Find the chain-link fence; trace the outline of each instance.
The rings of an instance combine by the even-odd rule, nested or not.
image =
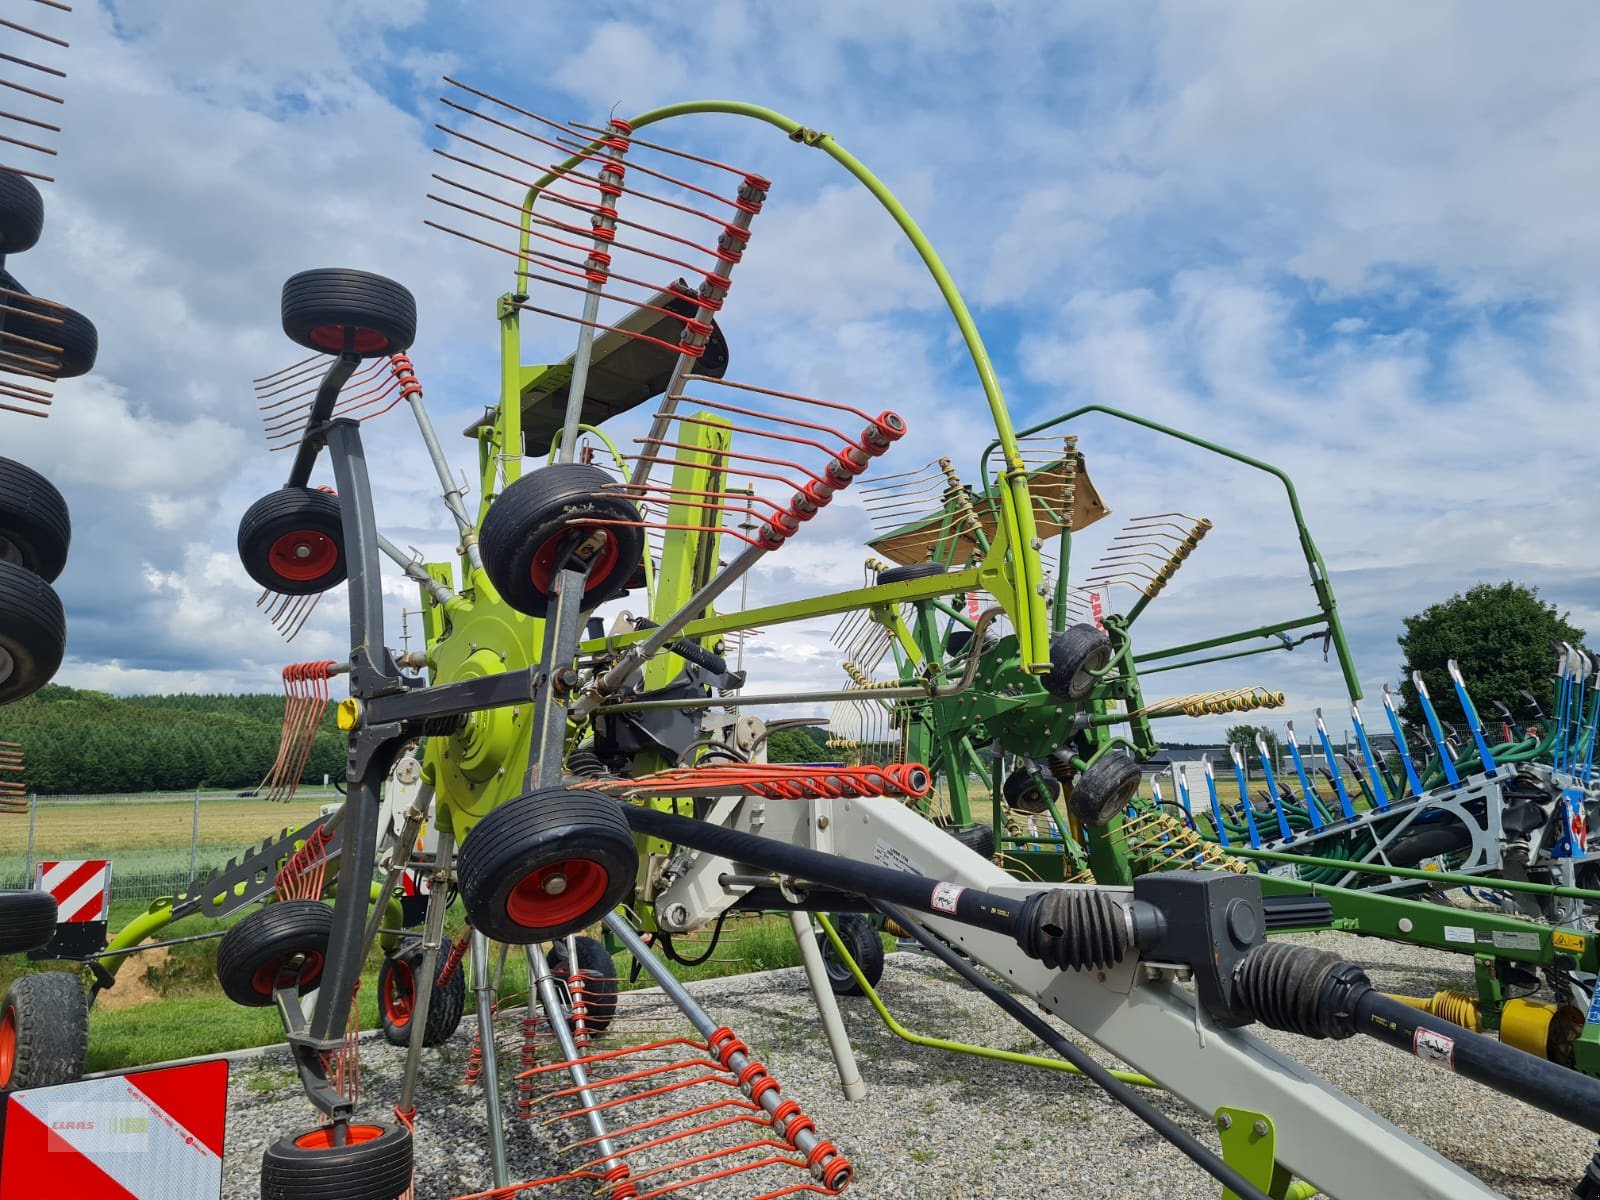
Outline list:
[[[266,838],[316,819],[324,806],[342,799],[331,789],[313,788],[302,790],[291,804],[269,802],[252,791],[192,791],[137,794],[29,796],[27,812],[0,816],[0,887],[15,889],[33,888],[39,862],[104,858],[112,861],[112,901],[148,901],[182,892]]]

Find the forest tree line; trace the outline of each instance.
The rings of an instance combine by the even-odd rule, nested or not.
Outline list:
[[[278,755],[284,710],[282,694],[118,696],[48,684],[30,697],[0,709],[0,740],[22,744],[26,770],[22,778],[29,791],[41,794],[87,794],[207,788],[253,788],[262,781]],[[335,730],[331,705],[317,736],[302,780],[319,784],[323,776],[343,773],[346,739]]]

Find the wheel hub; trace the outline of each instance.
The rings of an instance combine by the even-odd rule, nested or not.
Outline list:
[[[285,578],[300,581],[320,579],[334,569],[338,559],[338,547],[330,537],[312,530],[297,530],[282,535],[273,542],[267,557],[272,569]]]
[[[21,551],[12,540],[0,534],[0,561],[6,562],[20,566],[24,564]]]

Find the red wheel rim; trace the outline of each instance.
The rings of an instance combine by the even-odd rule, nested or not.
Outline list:
[[[519,926],[532,929],[551,928],[584,918],[602,903],[610,881],[609,873],[600,863],[586,859],[568,859],[542,866],[528,873],[515,885],[506,901],[507,915]],[[564,879],[564,886],[553,883],[558,879]],[[560,887],[557,891],[546,890],[552,886]]]
[[[17,1032],[14,1011],[8,1008],[0,1022],[0,1089],[9,1086],[15,1066],[17,1043]]]
[[[252,986],[257,993],[266,996],[271,996],[274,990],[283,958],[279,957],[264,963],[256,972],[252,981]],[[313,951],[306,953],[298,978],[299,986],[305,987],[315,982],[320,976],[324,963],[323,953]]]
[[[296,1148],[317,1151],[335,1148],[331,1127],[324,1127],[298,1136],[293,1140]],[[348,1125],[347,1130],[347,1139],[344,1145],[358,1145],[377,1140],[383,1136],[385,1131],[382,1126],[364,1125]]]
[[[572,532],[586,528],[580,525],[564,529],[546,541],[535,554],[530,565],[529,575],[534,586],[541,594],[548,595],[552,592],[557,554],[563,543]],[[620,557],[620,546],[615,534],[604,530],[605,543],[593,557],[584,592],[592,591],[606,581],[614,570]]]
[[[415,975],[410,964],[402,959],[396,958],[390,961],[384,989],[381,998],[384,1020],[392,1027],[403,1028],[408,1025],[413,1011],[416,995]]]
[[[271,569],[282,578],[298,581],[311,581],[324,577],[335,569],[339,555],[338,545],[331,537],[313,530],[296,530],[282,535],[273,542],[268,552],[268,563]]]
[[[310,340],[319,347],[335,353],[343,352],[345,348],[345,331],[347,327],[342,325],[327,325],[313,328],[308,335]],[[356,327],[354,331],[353,348],[358,353],[374,353],[385,350],[389,344],[389,339],[377,331]]]

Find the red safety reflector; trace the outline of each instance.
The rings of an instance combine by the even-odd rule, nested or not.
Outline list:
[[[93,1078],[56,1086],[18,1091],[8,1096],[3,1144],[0,1148],[0,1200],[39,1200],[44,1197],[93,1197],[97,1200],[217,1200],[221,1193],[228,1068],[225,1058],[195,1064]]]

